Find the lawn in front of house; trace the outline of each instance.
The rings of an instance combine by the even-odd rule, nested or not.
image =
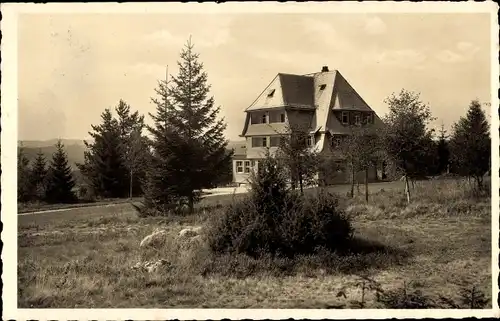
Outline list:
[[[187,226],[205,226],[210,220],[210,215],[221,215],[220,208],[181,218],[139,218],[118,213],[71,222],[62,220],[49,222],[42,226],[32,225],[20,226],[18,238],[18,302],[20,308],[36,307],[67,308],[276,308],[382,308],[388,305],[377,300],[376,291],[367,289],[363,293],[363,285],[378,285],[388,297],[406,285],[408,292],[420,291],[423,298],[449,308],[439,297],[446,297],[460,305],[460,290],[474,286],[491,298],[491,211],[489,198],[474,199],[464,198],[462,183],[448,182],[419,182],[413,191],[414,202],[408,206],[404,202],[404,196],[401,190],[383,190],[373,195],[368,204],[364,203],[362,195],[353,200],[341,196],[340,204],[353,218],[356,236],[367,250],[351,257],[327,256],[303,256],[293,260],[270,258],[254,259],[244,256],[216,256],[209,251],[204,243],[192,246],[179,239],[178,233]],[[157,249],[144,249],[139,246],[141,240],[158,228],[164,229],[168,235],[166,243]],[[158,271],[151,273],[131,268],[138,262],[163,259],[168,263]]]

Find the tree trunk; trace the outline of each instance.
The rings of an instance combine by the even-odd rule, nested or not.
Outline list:
[[[194,211],[194,197],[192,193],[191,193],[188,198],[188,202],[189,212],[191,215]]]
[[[405,188],[407,200],[408,205],[410,202],[410,191],[409,186],[408,177],[409,176],[405,175]]]
[[[368,180],[369,173],[368,172],[368,168],[366,168],[365,171],[365,199],[367,203],[369,199]]]
[[[133,195],[133,170],[131,170],[130,173],[129,194],[129,198],[132,199]]]
[[[351,198],[355,197],[354,196],[354,190],[355,178],[354,165],[355,164],[351,163]]]
[[[303,180],[302,175],[303,174],[299,173],[299,181],[300,191],[302,195],[304,194],[303,189]]]

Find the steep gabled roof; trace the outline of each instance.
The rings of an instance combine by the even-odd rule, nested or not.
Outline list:
[[[262,109],[277,107],[281,107],[284,105],[283,96],[281,89],[281,85],[279,73],[268,85],[255,100],[245,111],[248,111]]]
[[[250,106],[245,110],[247,111],[280,107],[288,106],[314,109],[314,79],[309,76],[305,76],[279,73]]]
[[[330,72],[326,72],[318,73],[314,74],[314,98],[316,107],[316,111],[313,120],[313,124],[315,124],[315,129],[318,129],[322,131],[326,130],[326,126],[329,113],[330,115],[329,109],[331,105],[333,92],[334,88],[334,83],[337,71],[332,71]]]
[[[279,73],[252,104],[245,111],[262,110],[280,107],[299,107],[303,109],[314,111],[311,124],[311,132],[329,132],[339,134],[346,134],[350,131],[337,120],[335,115],[329,110],[348,110],[373,111],[370,107],[340,73],[338,70],[333,70],[304,75],[298,75]],[[249,114],[247,114],[242,135],[259,135],[271,134],[275,132],[273,126],[281,126],[277,124],[263,124],[263,126],[256,124],[252,125],[252,133],[246,132],[249,127]],[[375,113],[374,127],[379,127],[384,125]]]
[[[314,81],[313,77],[279,73],[278,75],[280,79],[281,86],[283,97],[284,104],[287,106],[291,106],[306,107],[314,108]]]
[[[365,111],[373,111],[368,105],[361,97],[357,92],[337,70],[334,82],[334,94],[335,96],[330,107],[333,109],[345,109]]]

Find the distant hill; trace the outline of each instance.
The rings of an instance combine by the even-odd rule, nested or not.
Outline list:
[[[26,155],[30,162],[34,160],[38,152],[41,151],[48,161],[52,158],[52,154],[56,151],[55,144],[57,143],[57,139],[51,139],[53,140],[41,141],[37,141],[33,140],[27,141],[19,141],[18,148],[22,145],[24,149]],[[68,139],[61,139],[62,143],[64,144],[65,150],[68,156],[68,160],[73,169],[77,170],[76,163],[83,163],[84,159],[84,152],[86,148],[82,140]],[[230,141],[228,145],[228,149],[233,149],[237,147],[245,144],[245,141]]]
[[[53,139],[49,140],[42,141],[34,140],[22,140],[18,142],[18,146],[23,145],[23,147],[28,148],[37,148],[44,147],[53,146],[57,143],[58,139]],[[65,146],[76,145],[80,145],[84,147],[84,140],[72,139],[61,139],[61,141]]]
[[[76,163],[83,163],[84,157],[85,146],[77,144],[69,145],[64,144],[65,150],[68,156],[68,161],[71,167],[76,170],[77,168]],[[31,163],[35,158],[40,150],[47,160],[49,162],[52,157],[53,153],[56,151],[56,147],[54,145],[50,145],[46,146],[32,144],[37,147],[29,147],[23,144],[23,148],[26,156]],[[18,149],[20,148],[18,145]]]

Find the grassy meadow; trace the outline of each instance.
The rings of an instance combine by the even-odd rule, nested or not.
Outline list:
[[[282,308],[399,308],[407,300],[420,307],[453,308],[470,308],[463,292],[472,289],[485,295],[483,307],[491,308],[491,206],[491,199],[485,196],[478,198],[469,194],[467,182],[454,180],[418,181],[412,191],[412,204],[406,205],[401,182],[388,183],[383,187],[374,189],[367,204],[361,194],[352,199],[346,197],[347,187],[338,190],[339,205],[351,216],[355,230],[356,251],[348,256],[328,253],[297,257],[293,259],[266,257],[256,259],[243,255],[215,255],[209,249],[203,234],[194,240],[178,237],[184,227],[206,226],[224,210],[219,205],[232,201],[230,195],[206,203],[193,215],[182,217],[140,218],[132,212],[109,208],[104,216],[82,216],[78,219],[68,220],[23,221],[18,231],[18,307],[23,308]],[[166,237],[160,247],[140,248],[141,240],[157,229],[166,230]],[[133,268],[138,262],[155,261],[164,260],[162,266],[155,272]]]

